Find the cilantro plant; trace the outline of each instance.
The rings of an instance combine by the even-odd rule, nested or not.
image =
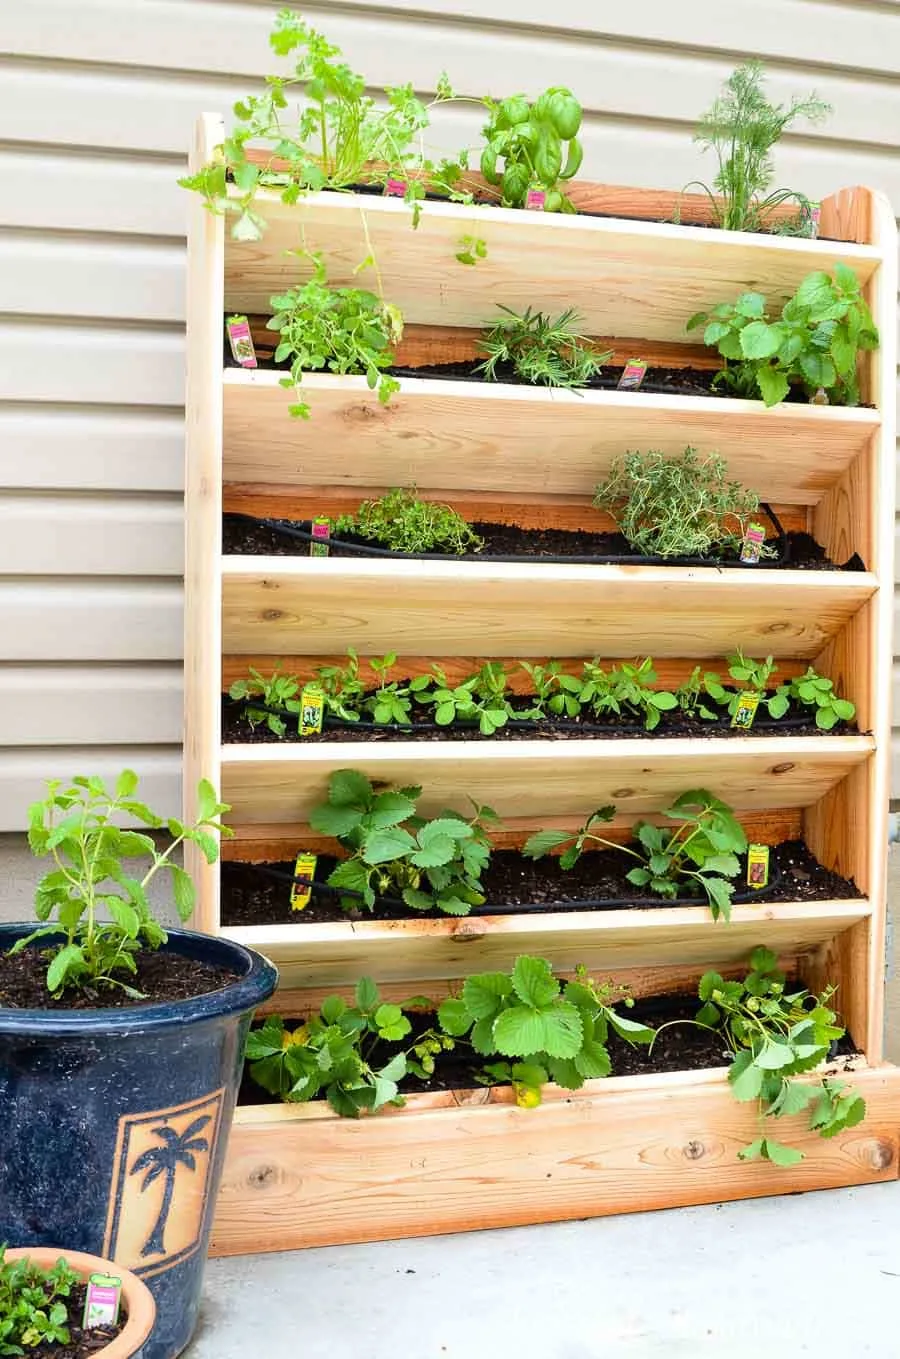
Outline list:
[[[412,1034],[412,1025],[401,1005],[382,1002],[375,981],[365,976],[356,985],[354,1006],[349,1005],[337,994],[325,998],[319,1014],[290,1031],[280,1016],[269,1017],[248,1035],[245,1053],[250,1075],[263,1089],[287,1102],[307,1102],[323,1095],[337,1114],[350,1117],[377,1112],[386,1105],[403,1106],[398,1084],[410,1071],[427,1076],[434,1068],[435,1053],[452,1049],[455,1041],[433,1029],[414,1037],[406,1047],[400,1045]]]
[[[572,389],[583,387],[601,371],[602,365],[612,356],[612,351],[600,354],[590,347],[590,341],[574,330],[579,318],[571,307],[554,319],[541,312],[533,312],[529,306],[522,314],[501,305],[508,318],[500,320],[484,334],[478,345],[489,357],[476,369],[489,381],[498,381],[497,366],[511,363],[518,378],[527,383]]]
[[[606,1077],[612,1068],[606,1042],[610,1028],[631,1043],[650,1043],[654,1031],[619,1014],[612,1006],[613,988],[595,986],[580,968],[577,980],[563,985],[553,975],[550,964],[544,959],[519,956],[510,974],[499,972],[478,974],[465,979],[460,995],[442,1002],[437,1013],[441,1030],[459,1040],[466,1038],[476,1053],[483,1057],[498,1056],[515,1060],[486,1064],[481,1081],[487,1084],[511,1082],[519,1104],[528,1108],[540,1103],[542,1087],[549,1079],[567,1089],[579,1089],[586,1079]]]
[[[350,856],[339,863],[327,879],[330,885],[348,890],[348,896],[340,898],[345,909],[358,907],[362,901],[371,911],[379,894],[397,893],[409,908],[420,911],[436,909],[451,915],[464,915],[485,900],[481,887],[481,876],[490,861],[490,844],[485,827],[498,821],[492,808],[473,805],[473,816],[467,820],[454,811],[445,811],[438,818],[426,819],[416,814],[416,803],[422,788],[414,787],[376,792],[364,774],[346,768],[330,775],[327,803],[315,807],[308,820],[313,830],[336,837]]]
[[[815,1070],[827,1057],[832,1043],[846,1033],[829,1005],[835,989],[829,987],[817,998],[804,989],[788,989],[784,974],[777,969],[777,956],[766,948],[757,948],[750,957],[751,970],[743,981],[726,981],[714,971],[703,975],[698,992],[704,1004],[696,1017],[699,1023],[722,1029],[733,1055],[728,1077],[734,1097],[741,1102],[757,1101],[761,1136],[738,1153],[742,1160],[762,1159],[786,1167],[803,1159],[802,1153],[769,1137],[767,1120],[810,1111],[809,1127],[827,1138],[859,1124],[865,1116],[865,1101],[841,1081],[825,1075],[818,1083],[799,1083],[794,1077]]]
[[[743,293],[734,303],[724,303],[690,318],[687,330],[703,326],[704,343],[717,349],[726,362],[714,381],[739,396],[762,399],[768,407],[785,400],[794,385],[811,398],[824,391],[830,404],[854,406],[860,401],[857,367],[860,352],[878,348],[880,338],[854,271],[838,261],[833,276],[821,270],[807,275],[794,295],[783,305],[779,318],[771,318],[764,295],[754,292]]]
[[[484,543],[462,517],[447,505],[420,499],[413,490],[395,488],[379,499],[363,501],[355,514],[342,516],[332,522],[334,534],[352,533],[396,551],[407,553],[443,552],[459,555],[480,550]]]
[[[229,690],[229,696],[235,700],[246,700],[260,697],[263,706],[257,707],[247,702],[244,712],[252,728],[264,723],[277,737],[284,737],[287,729],[284,719],[270,709],[281,709],[286,713],[299,715],[301,704],[297,696],[301,688],[299,680],[295,675],[279,673],[277,668],[267,680],[258,670],[251,666],[247,678],[234,681]]]
[[[753,59],[739,66],[729,77],[723,89],[699,124],[695,139],[704,150],[713,150],[719,166],[711,187],[697,180],[685,188],[699,187],[709,196],[715,224],[726,231],[763,231],[773,209],[789,201],[798,203],[799,219],[791,228],[791,234],[811,235],[812,205],[803,194],[785,188],[770,192],[775,170],[770,153],[787,128],[801,118],[818,124],[833,110],[813,93],[806,99],[793,98],[788,106],[771,104],[764,93],[762,65]]]
[[[302,391],[305,372],[327,369],[333,373],[365,375],[369,388],[378,391],[379,401],[385,405],[399,388],[399,382],[383,371],[394,364],[395,358],[391,345],[402,337],[403,325],[399,311],[372,292],[354,288],[333,288],[328,285],[326,268],[321,254],[300,250],[313,266],[312,278],[300,286],[269,299],[274,312],[266,328],[279,331],[280,339],[275,351],[275,362],[291,360],[290,378],[281,378],[281,386],[294,389],[297,400],[288,408],[293,417],[309,418],[311,408]]]
[[[575,835],[565,831],[541,830],[529,838],[522,849],[523,856],[536,860],[561,847],[560,866],[564,871],[573,868],[586,848],[592,844],[618,851],[638,862],[625,876],[634,886],[647,888],[653,893],[673,900],[681,893],[700,890],[707,896],[713,919],[729,919],[735,878],[741,869],[737,855],[748,849],[745,835],[731,808],[702,789],[683,792],[662,815],[680,824],[672,830],[641,821],[634,826],[635,842],[623,846],[594,833],[594,824],[612,820],[616,807],[608,806],[595,810]]]
[[[70,1339],[68,1298],[80,1280],[62,1256],[52,1268],[45,1269],[26,1258],[14,1262],[5,1260],[6,1245],[0,1243],[0,1356],[22,1356],[39,1348],[43,1354],[46,1346],[68,1345]]]
[[[803,676],[792,678],[787,684],[779,685],[775,696],[786,705],[790,701],[815,709],[815,725],[822,730],[830,730],[841,721],[850,721],[855,717],[856,708],[853,703],[835,695],[833,681],[819,675],[811,665]]]
[[[545,191],[544,212],[575,212],[561,185],[577,173],[583,158],[583,149],[577,135],[582,121],[582,107],[569,89],[553,86],[532,103],[524,95],[514,95],[499,101],[485,99],[490,117],[483,131],[485,142],[480,164],[481,172],[489,184],[500,188],[502,206],[517,208],[525,207],[529,188]]]
[[[759,496],[727,477],[726,461],[715,453],[701,460],[690,446],[680,457],[668,458],[658,451],[631,451],[613,461],[608,479],[597,486],[593,505],[610,513],[630,545],[641,555],[664,557],[707,557],[728,550],[739,551],[748,524],[759,508]],[[773,556],[773,548],[763,545],[762,556]]]
[[[753,692],[759,696],[761,707],[765,707],[773,719],[781,718],[788,712],[789,702],[783,686],[774,692],[767,694],[770,677],[778,667],[770,654],[764,661],[756,661],[743,655],[740,649],[728,657],[729,668],[728,672],[737,687],[737,692],[732,692],[723,685],[719,675],[713,672],[707,672],[704,677],[704,687],[711,698],[718,703],[726,706],[728,714],[733,716],[740,702],[740,692]]]
[[[60,780],[47,781],[48,797],[29,807],[29,844],[36,857],[49,856],[55,865],[36,886],[35,912],[40,921],[51,921],[15,943],[10,951],[14,955],[41,938],[65,936],[48,950],[47,988],[56,997],[70,987],[90,992],[116,986],[135,1000],[144,996],[122,978],[136,973],[135,955],[142,949],[156,950],[167,941],[166,932],[153,916],[146,889],[161,869],[169,873],[174,900],[182,921],[194,910],[195,892],[191,876],[172,859],[173,852],[186,840],[198,844],[210,864],[218,858],[217,832],[231,834],[219,819],[230,807],[218,802],[213,786],[205,779],[199,783],[197,821],[188,825],[175,818],[163,819],[134,797],[140,780],[132,770],[123,770],[112,793],[99,777],[75,777],[67,788]],[[169,845],[160,852],[151,836],[115,825],[122,816],[154,830],[167,829]],[[142,875],[131,869],[129,861],[150,861]],[[112,917],[109,921],[100,918],[101,911]]]
[[[465,168],[465,159],[435,164],[425,156],[422,135],[433,107],[456,97],[445,75],[440,77],[434,101],[423,105],[410,84],[386,89],[383,106],[366,93],[366,79],[344,63],[340,49],[305,23],[299,15],[286,8],[278,13],[269,43],[279,57],[295,56],[295,68],[289,75],[267,75],[264,93],[239,100],[233,107],[237,121],[216,159],[197,174],[179,180],[181,186],[201,193],[213,212],[237,211],[233,234],[239,240],[258,239],[267,222],[255,206],[260,188],[277,193],[284,203],[292,204],[310,190],[351,188],[358,184],[386,184],[390,178],[404,183],[405,197],[418,213],[426,188],[425,179],[452,197],[460,197],[455,186]],[[250,143],[263,145],[266,155],[250,155]],[[228,181],[233,180],[237,193],[229,200]],[[288,99],[301,98],[299,109]]]

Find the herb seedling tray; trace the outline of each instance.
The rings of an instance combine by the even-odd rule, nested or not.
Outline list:
[[[215,1237],[219,1251],[254,1250],[489,1226],[896,1178],[900,1077],[881,1063],[893,551],[896,229],[887,202],[867,189],[849,189],[822,203],[822,241],[744,235],[607,216],[575,218],[428,202],[415,233],[404,205],[369,195],[320,193],[291,208],[259,200],[271,226],[260,243],[239,243],[195,203],[190,243],[186,606],[186,787],[202,774],[220,782],[236,838],[224,847],[234,858],[286,859],[309,839],[303,816],[340,766],[425,785],[436,808],[474,791],[499,805],[512,840],[545,825],[573,828],[594,805],[614,801],[625,819],[659,813],[673,793],[703,785],[734,805],[749,834],[768,843],[799,835],[822,864],[854,880],[863,896],[845,901],[738,905],[728,927],[697,906],[609,912],[261,927],[256,939],[283,967],[279,1007],[293,1014],[367,971],[403,996],[533,951],[561,968],[583,963],[644,988],[670,989],[707,965],[736,965],[760,942],[794,956],[813,984],[837,983],[840,1009],[867,1067],[854,1078],[871,1103],[867,1122],[832,1142],[796,1140],[808,1157],[790,1170],[737,1161],[752,1115],[732,1100],[721,1073],[611,1079],[575,1095],[551,1093],[541,1110],[517,1110],[501,1094],[415,1096],[407,1110],[354,1123],[317,1107],[238,1110]],[[853,410],[599,389],[581,395],[509,385],[410,377],[382,408],[359,377],[310,376],[310,421],[291,420],[278,373],[223,367],[222,314],[267,315],[269,294],[302,277],[294,247],[302,225],[309,248],[323,250],[333,285],[352,283],[350,269],[364,254],[364,212],[388,298],[406,312],[405,368],[469,357],[489,298],[518,309],[579,310],[585,334],[611,338],[618,359],[688,367],[710,357],[684,341],[687,317],[751,286],[776,298],[794,290],[806,273],[844,261],[863,281],[883,342],[861,369],[863,407]],[[437,661],[454,674],[493,659],[653,656],[663,686],[739,646],[750,656],[773,655],[791,674],[811,663],[856,704],[859,735],[611,741],[222,745],[221,692],[251,664],[270,673],[276,660],[301,676],[350,647],[365,661],[393,650],[411,675]],[[688,444],[724,455],[731,474],[772,503],[786,527],[811,533],[836,563],[859,555],[864,571],[360,560],[225,556],[221,550],[222,511],[286,518],[338,513],[394,486],[413,486],[477,519],[580,529],[613,456],[633,447],[679,453]],[[219,931],[219,869],[195,860],[199,927]],[[656,217],[678,196],[627,190],[628,211]],[[612,214],[624,191],[579,185],[581,207]],[[460,235],[478,233],[489,253],[474,269],[456,263]],[[201,122],[194,162],[207,162],[223,128],[211,117]]]

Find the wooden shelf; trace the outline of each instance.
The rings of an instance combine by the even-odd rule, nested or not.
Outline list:
[[[362,378],[313,373],[303,382],[314,412],[310,421],[291,420],[286,411],[293,395],[280,386],[278,371],[226,369],[224,373],[224,481],[307,487],[417,486],[421,493],[456,490],[590,497],[615,457],[628,448],[653,448],[673,456],[692,444],[703,453],[718,451],[726,458],[730,475],[753,489],[761,489],[760,460],[763,449],[767,459],[763,490],[768,501],[811,506],[841,477],[881,424],[874,410],[788,404],[767,409],[761,402],[606,391],[569,392],[512,385],[416,378],[400,379],[401,391],[384,407]],[[355,456],[336,460],[335,448],[350,438]]]
[[[430,743],[407,741],[227,745],[222,748],[222,798],[232,806],[231,825],[305,821],[313,807],[327,800],[327,777],[336,768],[356,768],[373,780],[400,786],[423,785],[420,813],[437,816],[445,807],[467,809],[469,797],[493,807],[501,817],[537,817],[551,807],[555,816],[582,816],[611,801],[622,819],[662,811],[675,796],[689,787],[704,786],[742,812],[770,807],[806,807],[818,801],[850,771],[865,762],[875,748],[871,737],[825,735],[796,738],[784,736],[734,738],[600,740]]]
[[[763,941],[782,956],[812,950],[872,914],[869,901],[855,899],[804,903],[763,902],[733,906],[731,922],[713,926],[706,907],[662,906],[655,908],[468,917],[460,919],[380,921],[340,921],[331,923],[222,928],[223,936],[263,952],[278,967],[282,990],[305,990],[352,986],[364,971],[380,984],[458,978],[480,970],[509,969],[521,953],[550,958],[561,972],[573,971],[580,963],[599,975],[616,975],[624,969],[743,963],[756,945]]]
[[[479,327],[494,320],[498,303],[519,311],[529,307],[556,312],[574,307],[587,334],[685,342],[685,323],[693,315],[751,288],[783,301],[813,269],[832,270],[838,260],[853,268],[862,283],[869,282],[882,256],[873,246],[712,231],[707,229],[609,218],[532,213],[486,206],[426,203],[418,228],[412,230],[410,209],[397,200],[321,191],[288,208],[273,194],[260,194],[255,207],[269,224],[261,242],[225,242],[225,295],[229,310],[271,314],[270,295],[299,284],[311,272],[295,254],[302,227],[307,250],[323,252],[331,286],[362,286],[354,268],[372,252],[378,261],[384,295],[401,310],[408,323]],[[478,235],[487,245],[487,258],[471,269],[455,260],[462,235]]]
[[[700,657],[724,655],[740,644],[746,653],[812,659],[877,590],[877,579],[869,573],[746,569],[518,564],[249,557],[222,558],[223,649],[227,654],[320,654],[345,651],[349,644],[366,654],[475,655],[484,651],[486,637],[494,654],[520,657],[648,654],[661,658],[684,655],[687,637],[691,652]]]

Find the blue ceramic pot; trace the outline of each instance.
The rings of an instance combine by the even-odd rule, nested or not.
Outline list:
[[[157,1323],[142,1353],[144,1359],[172,1359],[187,1346],[196,1323],[209,1235],[240,1075],[245,1037],[253,1010],[273,993],[278,973],[262,956],[226,940],[173,929],[165,950],[232,970],[239,978],[219,991],[185,1001],[112,1010],[49,1011],[0,1008],[0,1241],[17,1246],[61,1245],[114,1260],[144,1279],[156,1299]],[[0,925],[0,953],[33,929],[34,925]]]

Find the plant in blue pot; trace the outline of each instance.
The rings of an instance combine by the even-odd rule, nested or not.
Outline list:
[[[166,931],[154,917],[147,892],[154,877],[167,876],[180,917],[186,922],[194,906],[194,884],[175,856],[184,841],[194,841],[210,863],[217,859],[222,814],[228,811],[207,781],[200,783],[194,823],[158,816],[138,798],[138,776],[126,769],[111,790],[96,776],[49,782],[47,798],[29,809],[31,851],[50,862],[36,892],[37,924],[0,925],[0,1239],[18,1247],[60,1247],[97,1254],[144,1279],[156,1299],[157,1323],[141,1351],[142,1359],[172,1359],[187,1346],[196,1322],[209,1233],[252,1011],[274,992],[278,975],[266,958],[228,941],[182,930]]]

